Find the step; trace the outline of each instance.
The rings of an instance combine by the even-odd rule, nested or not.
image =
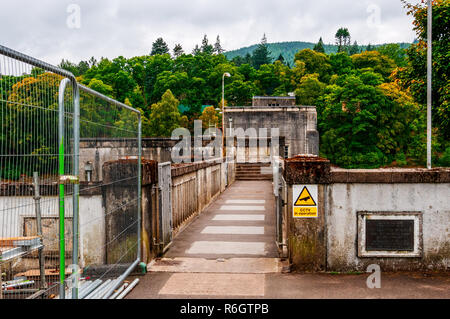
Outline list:
[[[246,173],[244,174],[236,174],[236,176],[243,177],[260,177],[273,178],[273,176],[269,174],[258,174],[260,173],[256,174]]]
[[[268,164],[267,165],[263,164],[236,164],[236,167],[239,168],[244,168],[257,167],[255,168],[264,167],[269,167],[272,165]]]
[[[280,273],[283,265],[279,258],[227,258],[209,259],[201,258],[179,257],[173,258],[163,258],[153,260],[147,267],[149,272],[160,272],[183,273],[255,273]]]

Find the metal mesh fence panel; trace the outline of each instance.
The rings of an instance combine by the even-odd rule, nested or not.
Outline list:
[[[60,252],[66,256],[67,263],[71,263],[71,252],[73,245],[71,232],[73,201],[73,184],[58,186],[60,175],[73,174],[74,153],[73,122],[74,101],[73,76],[69,73],[0,46],[0,264],[1,282],[0,297],[5,299],[16,298],[53,297],[58,295],[61,279],[66,273],[64,258],[61,264]],[[65,77],[72,77],[64,91],[64,112],[59,112],[60,85]],[[60,221],[60,213],[65,223],[65,230]],[[64,230],[65,236],[60,236],[60,229]],[[65,273],[60,276],[60,269]],[[63,134],[59,133],[60,127]]]
[[[140,158],[141,152],[140,113],[124,104],[118,102],[80,85],[80,186],[79,209],[79,264],[81,272],[78,293],[78,298],[107,298],[139,261],[140,237]],[[93,283],[99,287],[92,291]]]
[[[0,45],[0,285],[0,298],[109,298],[140,261],[141,140],[141,120],[139,111],[78,84],[71,73],[7,48]]]

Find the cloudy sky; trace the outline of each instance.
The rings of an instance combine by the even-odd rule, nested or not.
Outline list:
[[[217,35],[220,35],[222,45],[227,51],[257,43],[265,32],[269,42],[294,41],[316,42],[321,35],[325,43],[333,43],[336,30],[341,26],[349,28],[352,39],[360,44],[398,42],[413,42],[415,34],[412,30],[412,18],[407,16],[401,0],[224,0],[158,0],[27,0],[1,0],[0,13],[0,44],[23,52],[56,65],[64,58],[74,61],[85,60],[92,56],[113,58],[120,55],[127,57],[149,54],[152,43],[157,37],[163,37],[172,49],[176,43],[181,43],[186,52],[190,52],[196,44],[200,44],[205,33],[213,44]]]

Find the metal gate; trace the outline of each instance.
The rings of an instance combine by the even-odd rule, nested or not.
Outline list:
[[[160,245],[162,245],[162,253],[164,253],[169,247],[172,241],[173,220],[172,215],[172,193],[171,164],[172,163],[168,162],[158,164],[158,173],[159,195],[159,209],[160,213],[159,217],[160,227]]]

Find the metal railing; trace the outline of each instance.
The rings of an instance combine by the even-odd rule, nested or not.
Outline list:
[[[0,45],[0,275],[0,298],[109,298],[140,261],[141,159],[141,116],[139,111],[77,83],[75,77],[69,72]],[[112,147],[103,154],[97,175],[103,177],[109,163],[125,161],[132,169],[125,179],[109,171],[107,184],[102,179],[92,184],[87,165],[99,159],[97,157],[80,160],[80,137],[94,139],[122,139],[131,145],[122,149]],[[103,198],[104,194],[111,194],[110,200]],[[97,236],[104,239],[99,241],[91,240]]]

